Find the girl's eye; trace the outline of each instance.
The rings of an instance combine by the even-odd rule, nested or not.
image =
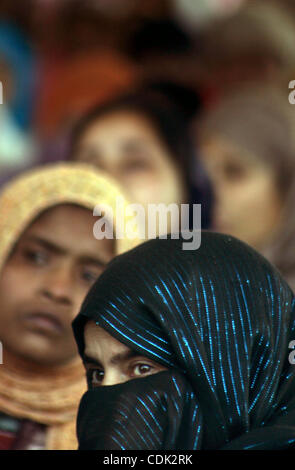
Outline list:
[[[38,266],[43,266],[47,263],[48,259],[48,256],[44,252],[36,250],[25,250],[24,253],[24,257],[30,262]]]
[[[151,365],[142,363],[134,366],[133,370],[133,374],[134,376],[138,376],[151,373],[151,372],[153,369],[153,367]]]
[[[94,283],[97,279],[100,273],[89,270],[86,270],[86,269],[82,271],[81,276],[83,280],[89,283]]]

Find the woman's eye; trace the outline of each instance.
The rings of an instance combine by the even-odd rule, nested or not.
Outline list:
[[[134,366],[133,370],[133,374],[134,376],[138,376],[148,374],[152,372],[153,368],[151,365],[142,363],[143,364],[138,364]]]
[[[139,159],[134,159],[125,161],[123,168],[122,167],[123,172],[141,171],[145,171],[149,169],[150,167],[150,165],[146,159],[138,158]]]
[[[93,387],[101,385],[104,375],[104,371],[99,369],[92,369],[87,372],[88,377],[88,383],[91,389],[92,386]]]
[[[227,163],[224,167],[224,173],[227,179],[230,180],[234,181],[235,180],[239,180],[243,179],[246,175],[246,172],[244,168],[240,165],[236,163]]]
[[[91,148],[87,148],[79,150],[78,150],[77,154],[75,158],[78,160],[82,161],[85,163],[93,164],[97,166],[100,166],[100,157],[96,150]]]

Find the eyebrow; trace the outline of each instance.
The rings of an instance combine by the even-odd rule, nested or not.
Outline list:
[[[66,250],[56,245],[48,240],[46,240],[40,237],[33,235],[29,235],[25,237],[23,241],[26,242],[31,242],[36,243],[44,248],[57,254],[66,254],[67,252]]]
[[[145,148],[145,145],[146,141],[144,141],[141,139],[131,139],[133,140],[129,140],[123,144],[124,151],[125,150],[136,150]]]
[[[120,353],[112,357],[111,362],[113,364],[117,364],[125,360],[127,360],[137,356],[141,357],[142,355],[138,353],[139,352],[132,350],[130,350],[123,353]],[[102,365],[100,361],[88,355],[84,354],[83,353],[82,359],[84,364],[94,364],[99,366],[102,367]]]
[[[41,246],[47,250],[52,252],[58,255],[65,255],[69,252],[67,250],[58,246],[50,241],[35,235],[29,235],[25,237],[24,242],[31,242],[36,243]],[[103,266],[103,267],[107,265],[111,258],[109,259],[103,258],[102,256],[98,255],[94,258],[90,256],[86,255],[81,255],[83,256],[79,256],[79,261],[86,264],[93,264],[99,267]]]
[[[85,354],[82,355],[82,360],[85,366],[85,364],[94,364],[102,367],[101,363],[96,359],[95,359],[92,357]]]

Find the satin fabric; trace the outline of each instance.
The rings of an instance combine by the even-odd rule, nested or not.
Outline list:
[[[131,449],[278,449],[294,448],[295,442],[295,370],[289,359],[290,351],[289,344],[295,337],[295,321],[294,294],[276,269],[263,257],[247,245],[230,236],[203,231],[199,250],[182,250],[182,239],[161,239],[151,240],[114,259],[89,292],[73,325],[74,334],[82,357],[84,349],[84,326],[88,319],[93,320],[118,340],[139,353],[169,367],[168,371],[144,378],[132,380],[121,385],[94,388],[84,394],[80,405],[77,426],[80,448]],[[182,442],[173,427],[189,430]],[[134,443],[140,434],[146,438]],[[167,441],[167,434],[175,436]]]

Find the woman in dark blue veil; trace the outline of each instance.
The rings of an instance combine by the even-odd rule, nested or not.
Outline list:
[[[82,398],[78,414],[77,429],[80,449],[123,449],[134,450],[179,449],[286,449],[295,447],[295,369],[290,358],[290,342],[295,339],[295,307],[294,294],[276,269],[263,257],[247,245],[232,237],[204,231],[199,250],[182,250],[182,240],[168,238],[151,240],[114,259],[92,288],[73,324],[74,332],[80,354],[85,364],[85,326],[91,321],[128,348],[162,366],[163,371],[141,378],[136,378],[112,385],[94,387],[90,381],[88,390]]]

